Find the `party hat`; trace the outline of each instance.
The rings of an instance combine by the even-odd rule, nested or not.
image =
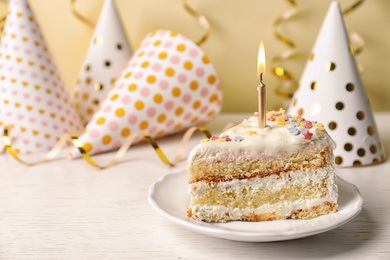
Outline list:
[[[46,151],[51,149],[61,135],[66,132],[79,132],[82,128],[80,120],[65,89],[55,65],[48,50],[27,0],[11,0],[0,46],[0,127],[11,126],[11,140],[13,140],[13,147],[16,152],[27,152]]]
[[[76,106],[81,116],[83,123],[87,123],[107,95],[113,83],[120,75],[130,57],[132,52],[130,46],[127,41],[126,36],[117,12],[114,2],[111,0],[106,0],[103,7],[95,30],[86,56],[79,77],[75,94]]]
[[[293,98],[288,113],[301,115],[311,120],[317,120],[324,124],[336,144],[335,153],[335,163],[340,166],[355,166],[375,164],[385,160],[385,154],[378,133],[364,86],[358,72],[354,55],[349,41],[338,2],[333,2],[330,7],[300,81],[300,86]]]
[[[134,54],[120,77],[117,81],[98,111],[89,122],[80,140],[84,145],[85,150],[92,154],[112,150],[118,148],[130,133],[147,133],[153,137],[157,137],[181,131],[191,126],[199,124],[211,119],[219,113],[222,103],[222,93],[214,66],[203,52],[194,42],[179,34],[171,31],[160,30],[148,34],[142,42],[141,46]]]

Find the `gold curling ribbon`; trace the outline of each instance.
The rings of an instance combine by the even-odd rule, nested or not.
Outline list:
[[[5,23],[7,16],[8,15],[4,15],[4,16],[0,18],[0,25],[1,23],[0,33],[1,33],[3,32],[4,26],[3,22],[4,23]],[[0,36],[1,39],[2,35],[2,34]]]
[[[192,127],[187,130],[183,136],[175,157],[172,163],[159,146],[154,138],[147,134],[143,133],[138,133],[130,135],[125,141],[109,163],[105,165],[100,165],[96,163],[84,149],[82,143],[78,139],[77,135],[71,135],[73,145],[78,149],[84,159],[91,165],[100,169],[104,169],[116,164],[121,160],[126,152],[137,138],[141,137],[145,139],[152,147],[162,162],[172,167],[178,164],[181,160],[183,156],[184,151],[190,139],[197,130],[203,132],[208,138],[212,136],[205,127]]]
[[[7,15],[4,15],[4,16],[0,18],[0,24],[5,22]]]
[[[283,12],[279,17],[277,17],[273,24],[273,28],[274,36],[282,43],[286,45],[289,49],[282,51],[279,55],[275,56],[271,59],[271,64],[277,64],[290,58],[294,56],[297,52],[297,48],[295,43],[290,39],[282,35],[280,31],[282,24],[288,20],[295,15],[298,11],[298,5],[295,0],[285,0],[293,7]],[[292,98],[293,94],[297,87],[297,83],[294,77],[293,73],[281,66],[275,65],[271,65],[272,71],[278,78],[282,80],[281,84],[274,89],[277,95],[287,98]]]
[[[349,31],[348,34],[351,43],[350,50],[352,54],[356,56],[362,52],[365,46],[365,42],[364,40],[358,33]],[[343,16],[345,16],[351,13],[364,3],[364,0],[357,0],[357,1],[353,3],[342,11]],[[358,68],[360,73],[363,73],[364,69],[363,68],[360,64],[358,64]]]
[[[64,146],[69,138],[72,140],[72,144],[78,149],[82,157],[86,162],[95,167],[101,169],[105,169],[118,163],[137,138],[143,138],[151,145],[162,162],[172,167],[178,164],[182,160],[184,152],[189,141],[196,131],[202,132],[206,137],[210,138],[212,136],[206,127],[190,127],[184,134],[181,140],[180,145],[172,162],[168,158],[159,146],[156,140],[149,135],[144,133],[139,133],[133,134],[126,138],[124,142],[114,156],[112,160],[105,165],[101,165],[94,161],[88,153],[84,149],[83,145],[75,134],[63,134],[60,139],[56,144],[43,158],[33,162],[28,162],[21,159],[12,147],[11,138],[9,134],[9,127],[5,126],[3,133],[3,139],[5,150],[16,160],[25,165],[32,166],[53,160]]]
[[[69,135],[67,134],[63,134],[59,140],[53,148],[41,159],[35,162],[27,162],[23,160],[20,158],[12,147],[11,137],[10,137],[9,133],[9,129],[6,125],[6,127],[4,127],[3,135],[3,139],[5,150],[16,160],[25,165],[30,166],[36,165],[39,164],[53,160],[64,145],[65,145]]]
[[[197,20],[197,21],[205,30],[205,31],[204,35],[195,43],[199,46],[203,45],[206,42],[210,35],[211,29],[211,27],[206,17],[203,15],[194,10],[192,7],[190,7],[187,1],[188,0],[183,0],[183,5],[186,11]]]
[[[73,15],[82,22],[86,24],[91,27],[94,27],[94,23],[93,22],[89,20],[80,13],[75,6],[77,0],[70,0],[70,8]]]
[[[206,17],[193,9],[187,2],[187,0],[183,0],[183,5],[186,11],[197,20],[198,23],[205,29],[205,33],[204,34],[200,39],[195,42],[199,46],[204,45],[202,44],[206,42],[210,35],[211,29],[211,27]],[[86,24],[92,27],[94,26],[94,23],[89,20],[81,14],[80,14],[75,6],[77,0],[70,0],[70,8],[73,15],[81,21]]]
[[[346,15],[352,12],[362,4],[363,4],[364,0],[359,0],[355,2],[349,6],[345,8],[342,12],[343,15]]]
[[[296,44],[290,39],[284,36],[280,33],[281,25],[295,15],[298,11],[298,6],[296,0],[285,0],[293,7],[287,10],[283,13],[275,20],[273,24],[274,36],[281,42],[289,47],[289,49],[285,50],[278,55],[272,58],[271,61],[274,65],[288,59],[295,55],[297,52]],[[279,78],[283,80],[281,84],[274,89],[277,95],[288,98],[292,98],[293,94],[297,87],[297,83],[292,72],[291,72],[280,66],[272,66],[272,72]],[[363,51],[365,45],[365,41],[358,33],[354,32],[349,32],[349,36],[351,43],[351,52],[355,55],[357,55]],[[364,0],[358,0],[353,3],[342,11],[342,13],[344,16],[349,14],[354,11],[363,4]],[[363,72],[363,68],[359,63],[358,65],[359,70],[361,74]]]

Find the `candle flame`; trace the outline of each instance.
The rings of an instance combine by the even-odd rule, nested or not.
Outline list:
[[[259,77],[261,73],[265,74],[265,54],[263,41],[261,41],[259,46],[258,57],[257,74],[258,78]]]

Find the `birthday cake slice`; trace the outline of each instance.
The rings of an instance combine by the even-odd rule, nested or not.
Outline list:
[[[253,116],[218,136],[213,136],[209,139],[203,139],[191,152],[188,159],[187,168],[190,176],[189,181],[190,207],[187,213],[190,218],[196,219],[208,222],[223,222],[235,220],[254,221],[261,221],[287,219],[310,219],[337,211],[338,190],[335,181],[335,167],[333,154],[334,142],[327,133],[321,123],[306,120],[300,117],[287,115],[282,109],[276,112],[272,111],[267,113],[265,128],[258,128],[258,118],[257,113]]]

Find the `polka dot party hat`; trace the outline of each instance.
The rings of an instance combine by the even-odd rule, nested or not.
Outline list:
[[[385,160],[385,154],[377,130],[365,89],[357,69],[355,58],[349,41],[338,2],[333,2],[330,7],[300,81],[300,85],[292,100],[289,110],[290,114],[301,115],[311,120],[317,120],[325,125],[330,136],[334,139],[336,146],[334,152],[336,165],[345,167],[376,164]]]
[[[127,41],[125,33],[120,20],[113,0],[106,0],[104,4],[97,24],[79,76],[78,82],[75,93],[75,105],[84,123],[86,124],[107,95],[113,83],[123,70],[132,53],[131,49]]]
[[[129,61],[126,67],[98,111],[91,119],[80,138],[85,150],[93,154],[111,150],[118,148],[131,133],[146,133],[155,138],[185,130],[189,127],[208,121],[219,113],[222,103],[222,93],[216,71],[208,58],[194,42],[177,33],[164,30],[158,30],[147,35],[140,47]],[[78,153],[75,149],[74,155]]]
[[[24,153],[50,150],[62,134],[66,132],[78,132],[82,129],[81,122],[61,81],[57,70],[48,50],[27,0],[10,0],[9,9],[1,41],[0,51],[0,128],[10,126],[10,134],[14,151]],[[4,129],[0,129],[2,135]]]

